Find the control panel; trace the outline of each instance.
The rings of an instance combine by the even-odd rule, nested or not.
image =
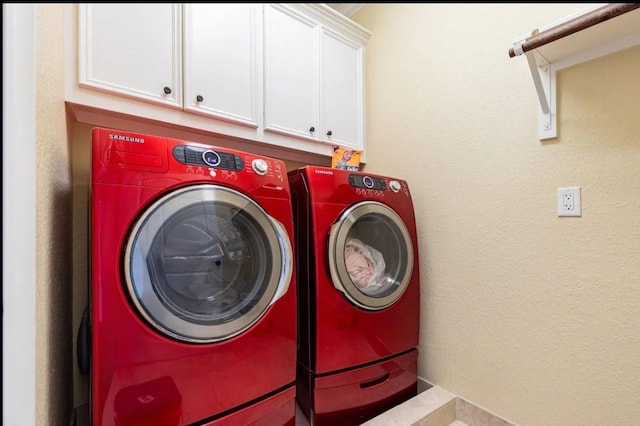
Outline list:
[[[235,171],[242,171],[244,168],[244,161],[237,155],[221,151],[191,146],[180,145],[173,148],[173,155],[176,160],[183,164],[207,167],[212,167],[220,169]]]
[[[386,189],[386,185],[383,179],[376,177],[367,176],[352,174],[349,177],[349,183],[353,186],[357,188],[362,188],[374,190],[382,191]]]

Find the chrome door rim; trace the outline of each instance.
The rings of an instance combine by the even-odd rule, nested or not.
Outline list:
[[[371,310],[379,310],[384,309],[392,305],[402,296],[410,281],[413,269],[414,257],[412,240],[402,218],[392,209],[382,203],[373,201],[365,201],[354,205],[347,209],[334,224],[330,231],[328,246],[328,258],[330,273],[333,285],[336,289],[345,295],[351,302],[364,309]],[[346,243],[348,234],[351,228],[359,219],[368,214],[379,214],[389,219],[398,229],[404,242],[407,253],[407,260],[406,271],[401,280],[397,285],[398,289],[389,295],[379,298],[366,295],[357,288],[352,281],[347,271],[344,252],[344,247]]]
[[[201,343],[214,342],[228,339],[242,333],[258,321],[265,313],[268,307],[286,292],[291,278],[292,268],[292,251],[289,238],[283,225],[269,215],[252,199],[237,191],[225,187],[209,184],[190,186],[170,192],[149,206],[135,223],[126,244],[124,258],[124,274],[127,291],[137,310],[153,327],[162,333],[183,341]],[[266,245],[272,254],[274,266],[267,280],[268,283],[263,295],[253,307],[239,318],[221,325],[208,325],[191,322],[177,316],[164,307],[162,301],[155,292],[144,288],[146,282],[150,282],[148,268],[131,268],[135,261],[144,263],[141,259],[149,250],[154,236],[165,222],[163,217],[153,216],[162,207],[176,211],[180,209],[204,201],[226,202],[243,210],[258,223],[267,236]],[[142,227],[152,232],[140,233]]]

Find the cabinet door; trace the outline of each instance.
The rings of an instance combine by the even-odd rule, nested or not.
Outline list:
[[[323,29],[321,42],[322,48],[321,62],[322,66],[321,78],[322,82],[321,91],[322,95],[321,118],[321,131],[320,135],[323,140],[334,144],[359,150],[363,150],[363,135],[364,131],[363,114],[363,79],[362,62],[363,54],[362,47],[330,31]]]
[[[318,71],[319,67],[318,42],[318,24],[285,7],[268,3],[265,7],[265,70],[265,130],[288,134],[317,140],[319,131],[319,96]]]
[[[181,6],[177,4],[150,3],[146,4],[114,3],[80,3],[79,8],[79,32],[78,36],[79,62],[79,85],[181,109],[182,92],[181,57]]]
[[[262,5],[241,3],[196,3],[185,4],[184,49],[184,78],[184,106],[186,110],[257,128],[258,59],[257,48],[258,20]]]

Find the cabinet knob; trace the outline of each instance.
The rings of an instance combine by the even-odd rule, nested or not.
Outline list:
[[[204,99],[201,95],[197,95],[196,98],[197,102],[202,102]]]
[[[164,90],[163,88],[165,94],[171,94],[172,92],[172,91],[170,87],[166,87],[165,85]]]
[[[313,127],[310,127],[309,131],[311,132],[315,132],[315,127],[311,126]]]
[[[327,133],[327,136],[332,136],[332,132],[330,129]]]

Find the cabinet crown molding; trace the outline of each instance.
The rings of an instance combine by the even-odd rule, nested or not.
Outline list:
[[[352,38],[364,45],[369,39],[371,35],[370,31],[345,16],[334,9],[323,3],[295,3],[293,4],[282,4],[288,7],[302,12],[326,27],[342,33],[347,33]]]

